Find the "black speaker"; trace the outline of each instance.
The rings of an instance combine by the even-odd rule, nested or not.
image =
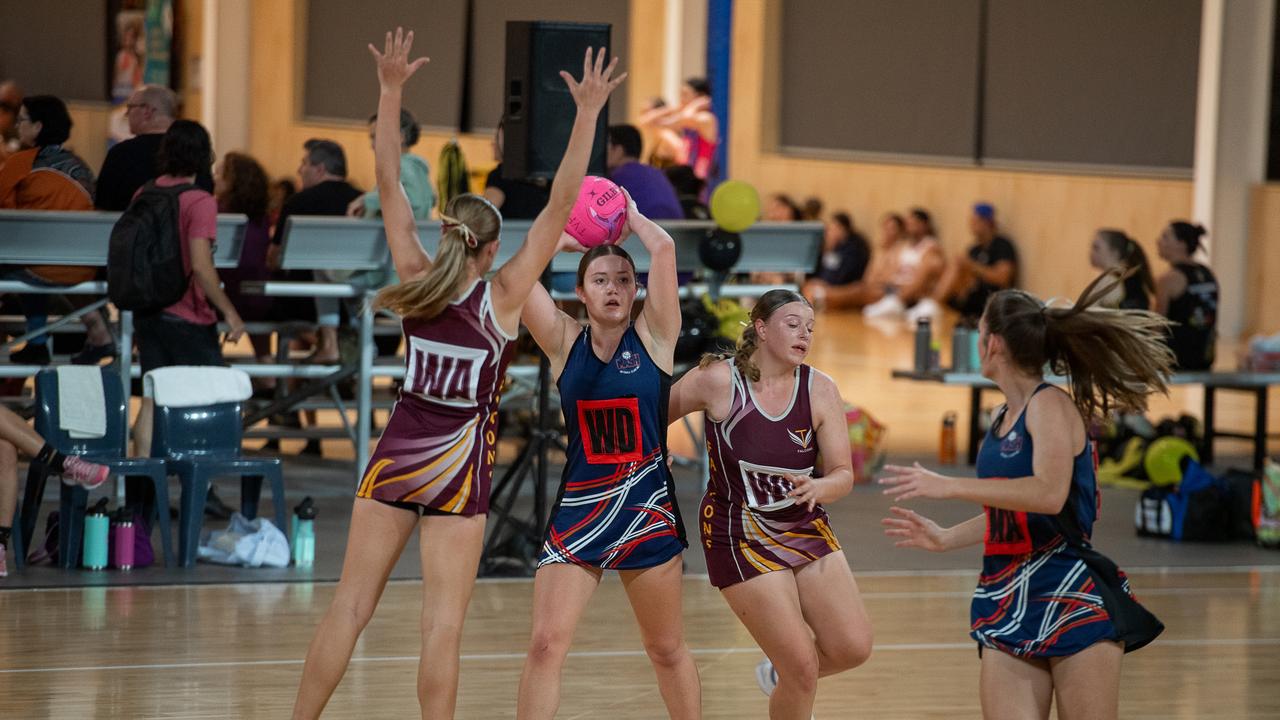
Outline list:
[[[610,24],[513,21],[506,24],[505,90],[506,96],[504,119],[503,177],[514,180],[549,179],[555,175],[566,147],[576,115],[576,105],[559,71],[568,71],[576,80],[581,78],[583,57],[587,48],[610,48]],[[588,173],[602,175],[606,174],[606,138],[608,122],[606,106],[599,115]]]

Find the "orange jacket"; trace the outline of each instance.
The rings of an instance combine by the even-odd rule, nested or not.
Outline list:
[[[93,175],[82,159],[59,146],[54,145],[20,151],[9,156],[0,167],[0,208],[11,209],[61,210],[93,210]],[[52,283],[72,284],[93,279],[97,268],[59,265],[55,266],[32,266],[27,269]]]

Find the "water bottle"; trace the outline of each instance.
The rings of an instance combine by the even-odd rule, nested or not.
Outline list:
[[[914,370],[919,373],[927,373],[930,369],[930,363],[932,335],[930,318],[922,317],[917,322],[914,343]]]
[[[970,361],[970,352],[969,329],[961,324],[957,324],[953,330],[952,343],[952,371],[956,373],[967,373],[971,371]]]
[[[132,512],[128,507],[121,507],[112,517],[111,531],[114,550],[113,564],[117,569],[130,570],[135,564],[135,529]]]
[[[955,412],[946,412],[943,418],[940,439],[938,458],[940,463],[949,465],[956,463],[956,428],[957,416]]]
[[[309,512],[314,519],[314,502],[311,496],[306,496],[294,509],[294,511],[290,518],[289,540],[290,546],[290,556],[292,557],[296,544],[296,539],[298,535],[299,519],[300,515]]]
[[[979,372],[981,368],[980,345],[980,332],[975,327],[969,334],[970,353],[969,358],[969,366],[972,372]]]
[[[106,568],[108,560],[109,522],[107,511],[108,498],[103,498],[87,511],[85,516],[82,561],[84,567],[93,570],[98,570]]]
[[[317,513],[316,509],[310,498],[306,498],[295,510],[296,534],[293,550],[293,558],[295,566],[299,568],[310,568],[314,562],[315,546],[314,523]]]

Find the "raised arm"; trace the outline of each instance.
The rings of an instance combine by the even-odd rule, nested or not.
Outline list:
[[[644,304],[635,328],[650,354],[665,372],[672,373],[674,348],[681,328],[674,241],[665,230],[639,212],[632,198],[626,193],[628,211],[627,218],[628,228],[624,229],[623,238],[630,232],[637,236],[651,257]]]
[[[534,221],[524,242],[511,259],[504,264],[493,279],[492,297],[499,324],[504,327],[514,327],[528,296],[557,249],[562,233],[579,194],[592,149],[598,117],[610,94],[626,78],[626,72],[612,79],[617,62],[616,57],[605,67],[606,49],[602,48],[595,55],[589,47],[583,60],[583,79],[579,82],[564,70],[560,73],[577,104],[577,113],[566,150],[552,184],[548,203]]]
[[[380,87],[375,144],[375,173],[384,226],[394,265],[401,282],[425,275],[431,269],[431,259],[421,245],[410,204],[400,183],[400,133],[399,124],[403,85],[414,73],[429,61],[425,56],[409,62],[409,57],[414,37],[413,30],[406,33],[399,27],[394,34],[386,33],[384,51],[380,53],[371,43],[368,48],[376,61]]]

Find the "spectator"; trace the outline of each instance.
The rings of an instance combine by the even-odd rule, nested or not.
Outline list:
[[[801,220],[808,221],[817,221],[821,219],[824,209],[824,205],[823,201],[815,196],[811,196],[805,199],[801,207]]]
[[[409,152],[410,148],[417,144],[420,136],[420,128],[414,116],[406,109],[401,109],[399,126],[401,142],[400,170],[401,186],[407,195],[415,220],[428,220],[435,203],[435,194],[430,181],[429,166],[426,160]],[[378,191],[373,188],[348,206],[348,215],[375,219],[381,216],[381,208]],[[377,113],[369,118],[369,133],[371,145],[375,142]]]
[[[289,178],[281,178],[272,182],[269,190],[268,211],[268,228],[273,236],[284,204],[298,192],[297,185]]]
[[[610,179],[625,189],[631,196],[641,214],[653,220],[680,219],[685,216],[674,187],[662,170],[642,163],[638,160],[642,151],[642,139],[638,129],[631,125],[622,124],[609,126],[606,159]]]
[[[498,123],[492,144],[494,160],[497,164],[487,176],[483,196],[500,209],[503,219],[535,219],[547,203],[549,198],[549,187],[547,183],[505,178],[503,174],[504,130],[505,119]]]
[[[665,173],[676,192],[685,219],[694,220],[711,220],[710,212],[705,202],[701,199],[705,184],[703,180],[697,177],[692,168],[686,165],[674,165],[666,168]]]
[[[217,332],[217,309],[229,327],[226,342],[237,342],[244,332],[244,323],[223,289],[213,263],[212,245],[216,236],[217,203],[212,195],[198,187],[182,192],[179,198],[179,230],[184,268],[191,278],[187,290],[179,301],[155,314],[135,314],[135,334],[142,374],[157,368],[180,365],[224,365]],[[160,174],[154,181],[158,188],[194,183],[201,172],[211,175],[213,156],[209,135],[203,126],[193,121],[176,120],[163,137],[159,150]],[[135,453],[149,456],[152,434],[152,401],[144,397],[134,430]]]
[[[7,575],[7,550],[10,540],[18,491],[17,469],[18,451],[62,475],[63,482],[70,485],[80,485],[91,489],[100,485],[109,477],[109,469],[105,466],[88,462],[75,455],[65,456],[54,449],[19,416],[5,407],[0,406],[0,578]]]
[[[122,211],[127,207],[139,188],[158,175],[157,162],[161,140],[176,118],[178,99],[173,90],[157,85],[142,85],[131,94],[126,104],[126,119],[133,137],[116,144],[109,150],[100,171],[94,205],[97,209],[107,211]],[[208,167],[197,173],[196,186],[208,192],[214,191],[214,183]]]
[[[888,213],[881,220],[881,237],[878,250],[872,254],[861,280],[842,285],[812,282],[805,285],[805,295],[814,306],[821,303],[825,309],[861,308],[881,300],[893,288],[898,256],[903,250],[911,250],[905,234],[905,222],[901,216],[895,213]]]
[[[1156,311],[1174,323],[1166,339],[1175,356],[1177,368],[1181,370],[1210,370],[1215,360],[1216,325],[1219,285],[1214,275],[1208,267],[1193,260],[1192,256],[1202,247],[1201,238],[1207,233],[1203,226],[1175,220],[1160,235],[1157,245],[1158,255],[1172,266],[1156,280]]]
[[[301,190],[286,201],[282,206],[268,252],[268,267],[279,269],[281,247],[288,218],[293,215],[344,216],[353,200],[361,196],[361,192],[346,181],[347,167],[344,149],[334,141],[322,139],[309,139],[304,144],[304,154],[297,169]],[[273,302],[273,312],[279,320],[310,320],[317,314],[315,301],[305,298],[295,298],[290,302]],[[333,361],[337,359],[336,341],[330,346],[317,349],[312,360]],[[282,279],[294,281],[312,281],[315,275],[308,271],[292,271],[282,274]],[[338,321],[336,308],[324,321],[336,328]]]
[[[769,200],[761,218],[766,221],[783,222],[790,222],[799,221],[802,216],[801,209],[790,196],[780,193],[776,193],[769,196]]]
[[[935,234],[930,214],[922,208],[913,208],[908,214],[905,224],[906,236],[904,241],[898,244],[898,250],[893,262],[892,275],[884,297],[862,309],[864,316],[873,319],[894,319],[903,317],[906,310],[932,294],[939,278],[945,269],[945,258]]]
[[[64,103],[54,96],[29,96],[22,101],[17,116],[17,130],[22,150],[9,157],[0,170],[0,208],[40,210],[92,210],[94,174],[83,160],[62,145],[70,136],[72,120]],[[94,267],[64,266],[3,267],[0,275],[44,287],[68,286],[93,279],[97,272]],[[73,307],[65,297],[40,294],[30,294],[21,296],[28,332],[39,330],[46,325],[51,299],[65,312]],[[44,365],[51,361],[48,335],[39,335],[32,338],[23,349],[10,354],[11,362]],[[99,314],[92,313],[84,317],[93,343],[111,345],[111,336]]]
[[[981,202],[974,205],[969,224],[975,243],[964,253],[958,254],[946,268],[931,297],[923,298],[908,314],[908,320],[913,322],[921,317],[939,317],[943,303],[960,313],[962,321],[975,327],[984,310],[988,298],[996,291],[1015,287],[1018,275],[1018,260],[1015,247],[1007,237],[998,233],[994,206]]]
[[[649,138],[651,145],[651,150],[646,163],[664,170],[681,165],[684,154],[684,144],[682,138],[674,131],[664,126],[663,121],[670,108],[662,97],[652,97],[649,102],[648,106],[641,114],[637,122]]]
[[[1131,272],[1121,286],[1117,287],[1114,295],[1099,302],[1101,306],[1124,309],[1149,310],[1150,298],[1155,291],[1155,282],[1144,251],[1140,245],[1121,230],[1104,228],[1097,231],[1090,247],[1090,265],[1101,271],[1120,268]]]
[[[7,157],[20,149],[16,128],[19,109],[22,103],[23,96],[20,88],[14,81],[8,80],[0,83],[0,165],[2,165]]]
[[[833,214],[825,226],[822,252],[816,269],[804,286],[804,294],[816,308],[825,307],[826,296],[830,288],[849,286],[862,281],[869,263],[871,254],[870,246],[865,236],[855,229],[851,216],[846,212],[840,211]]]
[[[244,232],[242,249],[237,267],[218,271],[232,305],[237,308],[243,320],[250,322],[261,322],[270,320],[271,298],[260,294],[244,294],[241,290],[242,282],[267,281],[271,274],[265,259],[271,242],[267,214],[269,198],[267,173],[252,156],[229,151],[215,170],[215,196],[218,212],[244,214],[249,219]],[[252,334],[250,339],[255,355],[260,362],[270,361],[270,334]]]

